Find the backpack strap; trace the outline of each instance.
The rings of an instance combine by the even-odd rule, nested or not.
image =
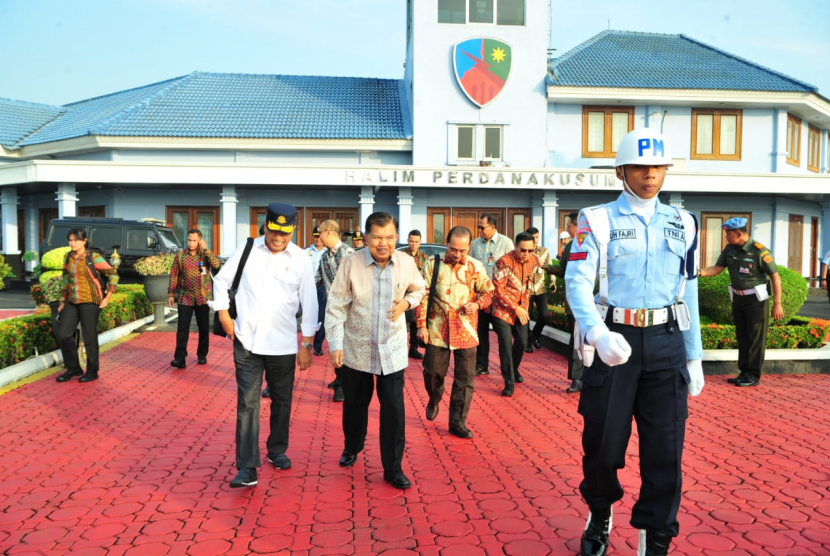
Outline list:
[[[697,222],[694,216],[689,212],[683,209],[675,208],[684,226],[684,234],[686,246],[686,252],[681,264],[681,281],[678,287],[677,300],[683,297],[685,290],[686,280],[696,279],[697,275],[697,270],[699,266],[698,231]]]
[[[231,287],[231,290],[235,293],[238,289],[244,267],[246,263],[251,251],[253,246],[254,238],[249,237],[247,241],[239,264]]]

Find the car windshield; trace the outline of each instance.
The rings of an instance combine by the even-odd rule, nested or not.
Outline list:
[[[168,251],[177,251],[181,249],[181,246],[178,240],[172,231],[168,230],[158,230],[165,248]]]

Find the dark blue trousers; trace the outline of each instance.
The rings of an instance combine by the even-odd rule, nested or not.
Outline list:
[[[325,329],[324,324],[327,301],[327,293],[324,285],[322,285],[316,289],[318,305],[318,322],[320,322],[320,326],[314,336],[313,343],[313,347],[316,352],[322,351],[322,344],[325,337]]]
[[[621,366],[609,367],[596,356],[592,365],[584,369],[579,411],[584,419],[583,444],[583,480],[580,485],[580,492],[593,513],[604,513],[624,495],[616,473],[625,466],[625,455],[631,433],[632,418],[636,421],[638,430],[641,484],[639,497],[632,510],[631,526],[673,536],[680,534],[677,516],[680,501],[682,480],[681,459],[684,444],[689,374],[687,369],[683,334],[672,319],[668,324],[642,328],[610,323],[608,328],[625,336],[632,349],[630,360]]]

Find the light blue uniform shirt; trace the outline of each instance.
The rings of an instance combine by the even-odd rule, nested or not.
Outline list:
[[[686,243],[684,234],[694,231],[685,230],[677,209],[657,202],[655,212],[647,226],[643,217],[635,213],[622,193],[617,200],[594,208],[605,209],[608,215],[611,234],[607,248],[608,260],[608,294],[607,305],[629,309],[658,309],[672,305],[676,301],[681,280],[682,265],[686,258]],[[595,304],[601,303],[599,295],[593,296],[599,260],[598,244],[583,213],[580,213],[578,227],[567,265],[565,280],[567,299],[584,338],[591,328],[600,325],[605,326]],[[684,331],[687,360],[702,359],[703,354],[700,334],[697,279],[686,280],[685,293],[681,299],[687,304],[691,318],[690,330]]]

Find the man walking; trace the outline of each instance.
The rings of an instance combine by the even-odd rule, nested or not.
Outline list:
[[[541,335],[547,323],[549,313],[546,278],[546,271],[553,271],[551,257],[548,249],[540,245],[540,231],[534,227],[530,227],[525,231],[532,236],[535,247],[535,254],[539,261],[539,267],[531,279],[531,304],[536,306],[537,318],[526,348],[526,353],[532,353],[534,347],[541,350]],[[555,281],[551,285],[555,292]]]
[[[729,287],[739,352],[738,360],[739,376],[727,380],[739,387],[753,387],[759,384],[765,356],[766,338],[770,314],[769,303],[768,276],[771,282],[774,300],[772,314],[774,320],[783,318],[783,310],[781,302],[782,289],[777,267],[769,250],[749,236],[745,218],[734,217],[728,220],[722,226],[725,232],[727,245],[714,265],[698,271],[701,277],[716,276],[728,267],[731,283]]]
[[[501,396],[512,396],[514,392],[514,385],[524,381],[519,369],[528,341],[529,308],[531,296],[532,275],[540,268],[538,258],[534,255],[535,248],[533,238],[530,234],[524,232],[517,235],[514,250],[500,258],[496,263],[493,274],[494,297],[491,309],[493,327],[498,340],[501,371],[505,385]]]
[[[566,294],[578,325],[577,342],[587,344],[579,412],[583,417],[583,476],[579,490],[589,509],[588,522],[581,539],[580,555],[595,556],[607,554],[613,505],[624,496],[617,474],[624,466],[632,419],[638,422],[641,490],[631,513],[631,525],[639,530],[639,555],[666,556],[673,537],[680,533],[677,518],[682,486],[681,462],[687,414],[687,394],[698,395],[703,387],[702,354],[697,299],[696,263],[697,231],[692,214],[660,203],[657,197],[672,161],[669,146],[662,134],[651,128],[639,128],[624,136],[619,145],[615,164],[617,177],[624,183],[624,192],[613,202],[581,211],[566,271]],[[593,296],[598,269],[600,294]]]
[[[507,237],[498,233],[496,229],[497,218],[494,214],[486,213],[481,216],[478,226],[479,237],[472,242],[469,255],[483,263],[489,278],[493,280],[493,270],[497,261],[502,257],[514,249],[513,242]],[[479,343],[476,354],[476,376],[489,375],[489,360],[490,342],[489,331],[492,319],[489,311],[479,311],[478,334]]]
[[[343,260],[354,252],[352,248],[341,241],[341,230],[337,220],[329,219],[319,225],[321,239],[326,249],[316,275],[316,283],[318,291],[323,290],[325,302],[324,311],[327,304],[327,299],[339,267]],[[341,369],[335,368],[336,379],[328,386],[334,390],[333,401],[341,403],[344,399],[344,393],[342,388]]]
[[[314,243],[305,249],[311,258],[313,266],[313,274],[317,276],[321,260],[326,251],[322,241],[319,226],[314,226],[312,234]],[[324,319],[326,303],[326,292],[324,287],[319,282],[316,286],[316,291],[318,302],[318,322],[322,323]],[[322,348],[322,344],[325,337],[325,327],[321,324],[314,336],[313,345],[314,356],[319,356],[323,355]]]
[[[447,239],[447,250],[442,260],[433,258],[426,261],[423,273],[427,287],[426,294],[416,312],[418,338],[427,344],[424,365],[424,381],[429,400],[426,409],[426,418],[431,421],[437,417],[451,355],[454,356],[455,364],[449,411],[449,432],[461,438],[473,438],[473,433],[466,427],[466,419],[469,412],[474,391],[475,367],[475,353],[478,342],[477,321],[480,311],[488,307],[492,301],[494,288],[481,262],[468,256],[472,235],[467,227],[454,227],[449,231]]]
[[[401,468],[405,442],[405,418],[403,392],[404,379],[403,370],[408,366],[407,347],[407,329],[403,313],[420,302],[424,294],[424,280],[411,257],[395,250],[398,237],[398,223],[390,213],[378,212],[370,215],[366,222],[367,248],[343,260],[329,292],[326,325],[329,335],[330,356],[333,366],[340,369],[344,398],[343,410],[344,450],[339,462],[342,467],[352,467],[364,446],[368,423],[368,409],[376,385],[380,408],[380,449],[385,481],[400,489],[410,488],[411,484]]]
[[[419,271],[423,273],[424,264],[428,257],[423,251],[420,251],[421,237],[421,232],[416,229],[411,231],[408,236],[408,249],[403,252],[412,256]],[[420,360],[425,357],[418,351],[419,344],[417,323],[415,322],[414,309],[410,309],[404,314],[409,327],[409,338],[410,340],[409,357],[415,359]]]
[[[217,312],[224,331],[233,343],[238,392],[236,434],[236,465],[239,471],[230,484],[231,488],[257,485],[257,467],[261,466],[259,445],[260,395],[264,368],[271,399],[270,432],[267,442],[268,460],[277,469],[287,469],[292,465],[285,453],[288,447],[292,395],[298,350],[296,315],[301,304],[304,309],[302,320],[302,346],[299,350],[299,367],[304,370],[310,366],[313,335],[317,328],[317,302],[311,260],[302,248],[291,242],[297,216],[295,207],[281,203],[270,203],[267,208],[264,237],[249,240],[251,247],[239,246],[216,277],[212,308]],[[236,318],[232,319],[228,311],[230,304],[228,292],[241,265],[243,270],[235,298]],[[247,260],[242,261],[244,252],[248,252]]]
[[[574,349],[575,341],[575,320],[566,296],[565,301],[565,308],[568,321],[568,329],[570,333],[570,339],[568,349],[568,371],[567,378],[572,381],[566,390],[567,393],[577,393],[581,391],[582,381],[583,363],[581,358]],[[551,273],[564,279],[566,272],[568,260],[573,242],[569,241],[565,246],[558,266],[552,266]],[[579,211],[569,213],[566,227],[567,231],[562,233],[570,235],[568,237],[574,237],[576,233]]]

